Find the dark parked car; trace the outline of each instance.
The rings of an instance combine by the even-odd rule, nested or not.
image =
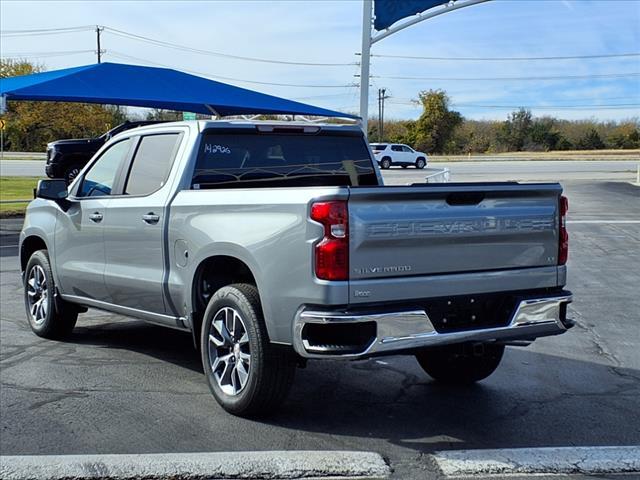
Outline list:
[[[99,149],[111,138],[117,134],[129,129],[160,122],[156,121],[127,121],[117,126],[96,138],[76,139],[65,139],[52,142],[47,145],[47,157],[45,171],[47,176],[51,178],[64,178],[69,185],[79,172]]]

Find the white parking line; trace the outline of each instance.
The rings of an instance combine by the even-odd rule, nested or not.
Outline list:
[[[433,458],[443,474],[450,477],[478,475],[527,474],[591,474],[640,472],[640,446],[609,446],[607,447],[574,447],[479,450],[446,451],[433,454]]]
[[[297,478],[324,478],[383,479],[389,476],[391,470],[379,454],[371,452],[339,451],[265,451],[261,452],[237,452],[103,455],[19,456],[0,456],[0,478],[7,480],[50,480],[62,478],[115,480],[137,478],[161,479],[168,478],[192,479],[215,478],[219,479],[264,478],[292,479]]]
[[[640,224],[640,220],[567,220],[567,224]]]

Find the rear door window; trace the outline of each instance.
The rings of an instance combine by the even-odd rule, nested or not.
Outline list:
[[[394,145],[391,147],[392,151],[398,152],[402,152],[403,150],[401,145]]]
[[[265,133],[247,129],[247,131],[228,133],[212,130],[203,134],[192,182],[193,189],[298,186],[369,186],[378,184],[377,178],[367,146],[362,135],[328,131],[311,134],[301,133]]]
[[[175,156],[175,152],[180,134],[176,133],[148,135],[141,138],[132,162],[124,191],[125,195],[148,195],[158,190],[165,184]]]

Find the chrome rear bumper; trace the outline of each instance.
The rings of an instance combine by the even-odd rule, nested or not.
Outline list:
[[[560,334],[572,326],[572,322],[566,320],[566,305],[572,301],[572,295],[568,293],[551,297],[533,298],[520,301],[507,326],[442,333],[437,332],[424,309],[412,309],[382,313],[368,313],[364,314],[309,310],[301,310],[296,317],[294,328],[294,348],[298,354],[306,358],[343,358],[354,359],[367,357],[383,353],[472,341],[473,342],[532,340],[538,337]],[[376,325],[376,336],[367,344],[362,346],[361,351],[342,353],[332,345],[313,345],[303,337],[304,326],[310,324],[355,324],[374,321]]]

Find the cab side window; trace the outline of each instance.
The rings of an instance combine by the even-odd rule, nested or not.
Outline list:
[[[392,151],[401,152],[403,151],[402,146],[398,145],[394,145],[391,147]]]
[[[408,153],[413,153],[413,150],[410,150],[412,149],[406,146],[403,146],[402,148],[403,152]]]
[[[141,139],[132,163],[124,191],[125,195],[147,195],[156,191],[162,187],[166,181],[170,171],[173,161],[177,144],[180,134],[174,133],[169,134],[160,134],[144,136]]]
[[[131,139],[125,139],[109,147],[92,166],[89,171],[85,174],[77,194],[78,197],[88,197],[107,196],[111,195],[117,172],[128,155],[131,145]]]

